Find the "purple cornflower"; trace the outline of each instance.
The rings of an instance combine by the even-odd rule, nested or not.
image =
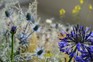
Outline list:
[[[59,44],[58,44],[61,52],[65,52],[67,54],[71,57],[69,61],[70,62],[74,56],[74,58],[81,56],[83,53],[87,52],[87,48],[89,48],[89,46],[93,44],[93,33],[88,27],[84,27],[79,25],[75,25],[77,26],[74,26],[72,31],[71,32],[67,34],[65,38],[61,39],[61,43],[60,41]],[[79,57],[79,59],[80,59],[80,58]]]

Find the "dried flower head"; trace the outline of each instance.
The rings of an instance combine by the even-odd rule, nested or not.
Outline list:
[[[84,0],[79,0],[80,4],[83,4],[84,2]]]

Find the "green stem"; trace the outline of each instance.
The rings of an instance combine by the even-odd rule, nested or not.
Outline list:
[[[68,62],[72,62],[71,61],[73,57],[71,57]]]
[[[75,53],[77,49],[76,46],[73,52],[74,53]],[[71,62],[71,61],[73,57],[70,57],[69,61],[67,62]]]
[[[14,62],[13,58],[14,56],[14,51],[13,53],[14,45],[14,34],[12,32],[11,41],[12,39],[11,46],[11,62]]]

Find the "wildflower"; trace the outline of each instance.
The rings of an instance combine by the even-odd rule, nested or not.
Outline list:
[[[37,23],[33,25],[32,30],[36,32],[39,32],[41,28],[39,24]]]
[[[80,4],[83,4],[84,2],[84,0],[79,0]]]
[[[39,25],[37,25],[32,29],[35,31],[37,31],[39,27]]]
[[[59,14],[60,12],[60,16],[62,16],[67,12],[63,9],[60,9]]]
[[[40,49],[37,53],[37,55],[41,55],[43,52],[42,48],[41,51]]]
[[[37,48],[36,52],[36,56],[39,58],[43,58],[44,52],[44,48]]]
[[[7,17],[11,16],[10,15],[9,11],[5,11],[6,18]]]
[[[92,10],[93,8],[91,4],[89,4],[89,10]]]
[[[80,5],[76,5],[74,9],[72,11],[73,15],[74,14],[78,13],[81,9]]]
[[[18,35],[18,39],[20,40],[19,44],[27,44],[28,43],[28,39],[34,32],[35,30],[35,32],[39,30],[39,25],[38,24],[33,27],[33,31],[30,33],[24,33],[24,32]]]
[[[76,5],[75,8],[76,10],[80,10],[81,9],[80,5]]]
[[[12,26],[11,29],[10,33],[11,31],[11,54],[10,59],[11,57],[11,62],[15,61],[14,60],[14,35],[16,32],[16,26]]]
[[[26,19],[28,21],[32,21],[30,22],[34,23],[34,19],[29,12],[28,14],[27,12]]]
[[[74,26],[72,31],[71,32],[67,34],[65,38],[61,39],[61,42],[59,42],[59,47],[61,52],[65,52],[67,54],[71,57],[69,61],[71,61],[73,57],[75,57],[79,56],[83,53],[87,51],[86,48],[87,47],[89,47],[92,43],[93,45],[93,39],[92,41],[93,36],[93,32],[90,31],[89,28],[86,27],[86,28],[82,26],[76,25],[78,26]],[[80,53],[81,53],[81,54],[80,55]]]
[[[29,13],[27,13],[26,18],[27,20],[31,20],[31,14]]]
[[[17,33],[16,32],[16,26],[12,26],[11,29],[10,33],[11,32],[13,34]]]
[[[78,61],[88,62],[92,62],[93,60],[93,44],[92,46],[86,47],[87,51],[81,54],[81,56],[75,58],[77,62]]]
[[[78,62],[85,62],[82,58],[81,56],[78,56],[74,59]],[[87,60],[87,62],[88,62],[88,61]]]

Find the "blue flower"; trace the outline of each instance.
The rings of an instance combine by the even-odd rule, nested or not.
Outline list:
[[[88,52],[87,49],[88,48],[92,50],[89,51],[93,52],[92,48],[93,48],[92,46],[91,48],[89,46],[93,44],[93,32],[87,27],[82,26],[78,25],[77,25],[75,26],[74,26],[72,31],[66,35],[66,37],[62,39],[61,40],[58,44],[59,46],[59,48],[61,52],[65,52],[67,54],[72,58],[73,57],[77,59],[77,60],[81,60],[81,58],[77,56],[80,56],[85,53]],[[83,58],[82,61],[80,62],[83,62]],[[88,60],[88,59],[87,58],[87,60]]]
[[[87,51],[81,54],[80,56],[81,57],[76,58],[76,62],[78,58],[81,58],[83,60],[81,61],[88,62],[92,62],[93,60],[93,44],[92,46],[86,47]]]
[[[78,56],[75,58],[76,62],[85,62],[82,58],[81,56]]]

